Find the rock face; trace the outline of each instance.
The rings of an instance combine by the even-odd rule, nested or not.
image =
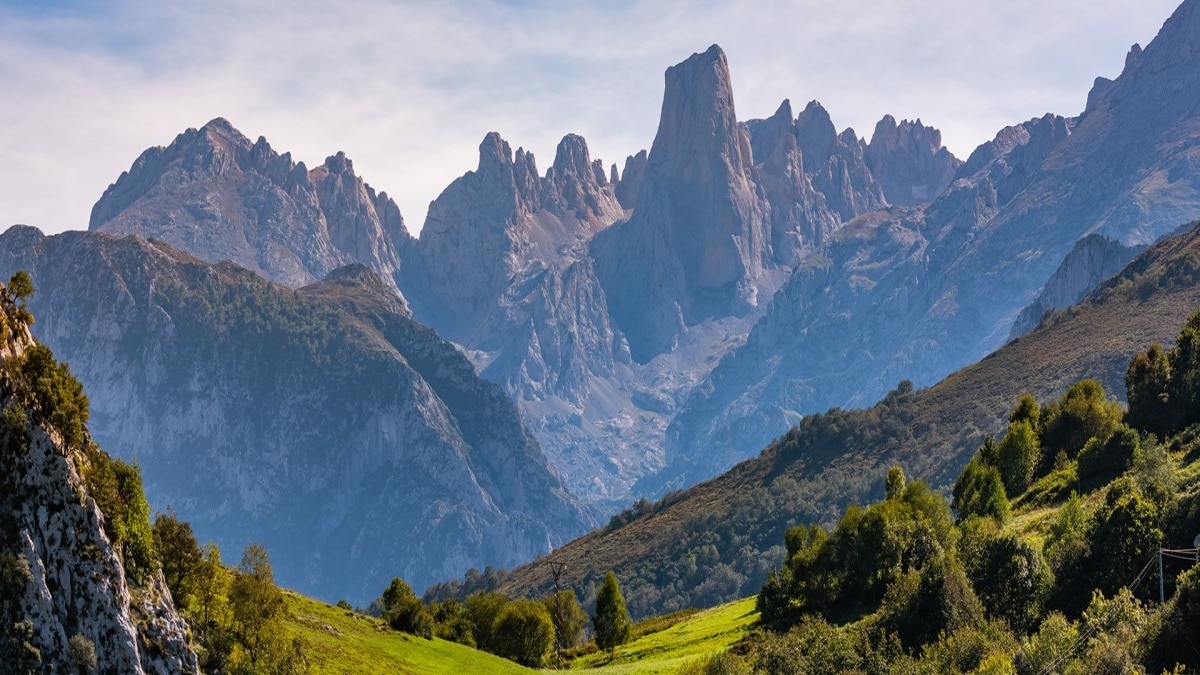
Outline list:
[[[766,215],[751,175],[753,163],[749,139],[737,122],[728,67],[724,53],[715,45],[668,70],[660,125],[648,157],[644,181],[632,219],[606,230],[591,243],[598,276],[609,298],[610,311],[629,342],[633,358],[642,364],[657,354],[673,351],[684,328],[707,317],[744,314],[758,305],[758,283],[771,258]]]
[[[1028,333],[1037,327],[1046,312],[1068,308],[1081,300],[1102,282],[1123,269],[1145,247],[1127,247],[1102,235],[1092,234],[1080,239],[1045,285],[1035,302],[1022,310],[1012,327],[1011,338],[1016,338]]]
[[[801,415],[829,407],[868,404],[905,378],[924,386],[995,349],[1006,340],[1021,310],[1031,304],[1080,239],[1096,233],[1127,246],[1145,245],[1200,215],[1200,99],[1190,94],[1200,87],[1200,0],[1186,0],[1145,50],[1133,49],[1120,77],[1093,90],[1086,113],[1075,121],[1049,116],[1004,130],[974,152],[942,194],[930,204],[911,209],[868,215],[845,226],[828,252],[799,267],[742,347],[727,357],[693,392],[668,431],[668,465],[678,461],[683,467],[674,477],[669,470],[656,485],[685,484],[712,474],[762,447]],[[827,131],[813,138],[828,139]]]
[[[3,300],[5,336],[0,353],[6,360],[0,374],[5,421],[0,431],[0,507],[5,515],[0,521],[0,620],[0,661],[5,672],[76,672],[78,667],[71,656],[70,641],[87,640],[94,650],[98,672],[171,674],[198,672],[196,655],[189,648],[187,626],[176,611],[161,571],[127,574],[125,555],[109,534],[110,528],[82,477],[90,462],[82,448],[68,444],[58,430],[32,416],[35,407],[14,383],[16,360],[22,359],[34,343],[6,294]],[[17,409],[24,414],[9,417]]]
[[[871,140],[863,155],[874,177],[878,180],[888,202],[897,206],[913,206],[931,201],[949,184],[961,162],[942,146],[940,132],[923,125],[919,119],[915,122],[904,120],[898,126],[893,116],[887,115],[876,126]]]
[[[418,316],[450,339],[480,348],[509,326],[497,326],[495,315],[504,311],[501,301],[514,288],[530,285],[543,272],[568,266],[588,237],[624,215],[611,183],[591,160],[584,139],[571,134],[558,145],[555,162],[544,178],[539,175],[533,155],[519,148],[515,155],[499,134],[490,133],[481,144],[478,168],[456,180],[432,203],[418,243],[404,272],[398,277]]]
[[[338,269],[320,282],[295,291],[273,284],[231,263],[207,264],[159,242],[74,232],[46,238],[30,228],[12,228],[0,238],[0,269],[28,269],[38,290],[33,302],[38,336],[71,362],[92,399],[95,437],[125,456],[136,456],[143,467],[149,500],[159,509],[171,505],[192,524],[201,540],[209,538],[234,551],[255,540],[270,549],[280,583],[332,600],[370,601],[396,575],[420,588],[473,567],[511,565],[563,543],[592,525],[592,518],[565,489],[500,386],[481,380],[459,350],[413,320],[396,292],[362,264]]]
[[[287,153],[279,156],[262,137],[253,143],[220,117],[198,129],[188,129],[168,146],[148,149],[105,192],[92,211],[88,230],[160,239],[209,261],[228,259],[286,285],[299,286],[317,280],[336,267],[355,262],[367,264],[389,280],[399,266],[399,254],[411,242],[396,204],[383,193],[377,193],[354,174],[351,162],[339,153],[311,172]]]

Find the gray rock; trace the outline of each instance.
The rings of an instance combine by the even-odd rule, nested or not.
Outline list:
[[[643,363],[656,355],[673,350],[686,326],[713,316],[741,315],[757,306],[759,286],[771,258],[766,209],[752,177],[753,161],[748,137],[736,119],[728,67],[723,53],[716,45],[667,70],[664,100],[659,128],[647,160],[646,176],[631,220],[610,227],[593,239],[591,248],[599,278],[607,294],[613,319],[627,337],[634,360]]]
[[[4,511],[2,552],[19,570],[5,581],[7,589],[16,584],[19,592],[0,599],[1,637],[23,641],[11,632],[18,623],[28,621],[32,629],[32,645],[41,652],[41,667],[48,672],[76,672],[68,650],[69,639],[79,635],[93,644],[98,671],[139,674],[198,673],[197,658],[189,646],[187,625],[177,612],[161,571],[144,571],[139,575],[128,574],[121,547],[114,544],[103,516],[81,476],[89,464],[81,448],[68,446],[57,431],[29,421],[19,430],[6,424],[0,431],[0,508]],[[34,342],[23,326],[0,344],[0,355],[6,359],[22,355]],[[18,326],[10,306],[1,310],[8,314],[7,326]],[[3,402],[5,409],[18,404],[9,392]]]
[[[287,154],[278,155],[262,137],[253,144],[226,120],[218,117],[198,130],[188,129],[168,146],[148,149],[104,194],[93,208],[88,230],[160,239],[211,262],[227,259],[293,288],[318,280],[335,267],[362,261],[390,280],[398,268],[401,249],[412,243],[395,204],[384,195],[377,194],[354,175],[351,162],[339,153],[311,172]]]
[[[1037,327],[1046,313],[1055,310],[1065,309],[1079,302],[1104,281],[1119,272],[1146,247],[1138,246],[1128,247],[1098,234],[1091,234],[1080,239],[1045,285],[1034,302],[1022,310],[1015,321],[1009,339],[1021,337]]]
[[[905,120],[898,124],[892,116],[886,115],[877,125],[864,156],[872,174],[879,183],[889,204],[901,206],[913,206],[931,201],[942,192],[954,176],[961,162],[941,145],[941,133],[936,129],[924,126],[919,119],[915,123]]]

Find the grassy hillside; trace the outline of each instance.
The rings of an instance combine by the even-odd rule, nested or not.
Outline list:
[[[754,596],[694,614],[664,630],[650,632],[617,649],[611,662],[607,653],[597,652],[571,662],[571,669],[606,675],[628,675],[675,674],[686,663],[722,652],[745,637],[750,627],[758,618]]]
[[[389,630],[381,620],[337,608],[291,592],[285,592],[287,607],[287,629],[304,640],[311,675],[365,675],[380,674],[393,675],[397,673],[463,675],[469,673],[494,673],[499,675],[535,672],[496,656],[437,638],[428,640]]]
[[[771,568],[783,559],[782,536],[788,524],[810,522],[833,523],[847,504],[873,501],[880,496],[887,466],[900,464],[910,478],[921,478],[946,491],[985,435],[1003,432],[1005,416],[1019,395],[1027,391],[1042,400],[1058,396],[1072,383],[1087,376],[1102,381],[1110,395],[1124,396],[1124,375],[1131,356],[1151,342],[1169,343],[1188,316],[1200,306],[1200,226],[1153,247],[1077,307],[1052,317],[1036,330],[927,390],[913,392],[901,387],[871,409],[812,415],[756,458],[742,463],[719,477],[618,517],[610,524],[512,572],[499,590],[511,595],[543,595],[553,586],[550,563],[564,563],[564,580],[588,599],[604,570],[616,570],[634,616],[645,616],[690,606],[707,606],[756,593]]]

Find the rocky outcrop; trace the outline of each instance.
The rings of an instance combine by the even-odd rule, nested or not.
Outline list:
[[[1104,281],[1122,270],[1145,247],[1128,247],[1098,234],[1093,234],[1080,239],[1045,285],[1035,302],[1023,309],[1014,323],[1010,337],[1015,339],[1035,329],[1047,312],[1068,308],[1080,301]]]
[[[811,101],[796,119],[795,132],[804,161],[805,170],[816,189],[824,195],[827,205],[839,218],[839,222],[846,222],[861,214],[884,207],[887,203],[882,190],[865,161],[865,145],[850,128],[838,134],[829,115],[818,101]]]
[[[83,476],[95,461],[108,461],[99,449],[84,451],[89,439],[70,441],[53,423],[56,412],[31,395],[29,386],[20,383],[26,376],[18,369],[34,344],[8,295],[1,290],[3,309],[0,384],[4,420],[0,428],[0,546],[0,658],[4,672],[79,672],[75,654],[91,649],[97,672],[169,674],[198,673],[197,660],[189,645],[187,626],[176,610],[161,572],[151,567],[132,574],[127,549],[116,540],[113,522],[107,520]]]
[[[888,202],[897,206],[913,206],[931,201],[942,192],[954,176],[961,162],[941,145],[941,135],[938,130],[924,126],[919,119],[915,122],[904,120],[899,125],[891,115],[887,115],[876,125],[873,136],[864,153],[864,158],[873,175],[880,185]]]
[[[0,270],[28,269],[38,290],[33,302],[38,336],[71,362],[93,400],[93,431],[98,439],[142,464],[149,499],[158,509],[170,505],[191,522],[200,540],[213,539],[230,551],[256,540],[270,549],[279,583],[325,598],[367,602],[396,575],[419,588],[474,567],[512,565],[567,541],[593,524],[589,513],[570,495],[521,420],[516,406],[498,385],[480,379],[460,351],[411,318],[397,293],[361,264],[334,271],[321,282],[293,291],[228,263],[208,264],[159,242],[72,232],[48,238],[22,227],[0,235]]]
[[[398,276],[399,284],[413,304],[416,315],[452,340],[485,350],[508,325],[498,325],[493,318],[501,299],[513,288],[527,286],[530,279],[548,269],[568,266],[588,237],[625,215],[615,196],[615,187],[592,161],[583,138],[570,134],[559,144],[554,164],[543,179],[538,173],[534,156],[519,148],[515,154],[499,134],[490,133],[481,144],[478,168],[454,181],[432,204],[407,271]]]
[[[297,287],[317,280],[336,267],[357,261],[369,265],[389,281],[397,270],[402,250],[411,243],[396,204],[383,193],[377,193],[354,174],[352,164],[341,152],[311,171],[288,154],[278,155],[262,137],[253,143],[220,117],[199,128],[182,133],[168,146],[148,149],[105,192],[92,211],[88,230],[160,239],[211,262],[228,259],[286,285]]]
[[[610,228],[594,238],[591,248],[614,320],[627,337],[634,360],[641,362],[673,349],[685,327],[708,317],[744,314],[758,305],[759,282],[771,259],[767,213],[752,178],[753,160],[748,136],[737,122],[728,67],[724,53],[715,45],[668,70],[659,128],[647,160],[646,173],[632,218]]]
[[[620,175],[620,181],[616,186],[615,194],[621,206],[626,209],[633,209],[635,205],[644,181],[647,162],[647,153],[644,149],[635,154],[627,157],[623,170]]]

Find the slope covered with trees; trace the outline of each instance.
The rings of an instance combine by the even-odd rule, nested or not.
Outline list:
[[[1059,396],[1080,379],[1094,378],[1109,392],[1122,392],[1130,356],[1154,342],[1169,344],[1200,301],[1200,228],[1194,227],[1149,249],[1075,308],[1048,317],[1039,328],[929,389],[917,391],[903,383],[872,408],[852,411],[836,409],[807,418],[753,459],[739,464],[722,476],[652,503],[640,502],[608,525],[504,576],[498,588],[512,595],[540,592],[552,587],[551,565],[563,564],[561,581],[574,587],[588,601],[601,581],[597,570],[613,569],[623,581],[630,612],[636,617],[692,606],[706,606],[755,593],[772,569],[785,558],[784,533],[791,524],[804,523],[834,524],[847,505],[881,497],[887,468],[900,464],[907,475],[947,494],[986,435],[1002,436],[1009,424],[1004,411],[1025,392],[1042,401]]]
[[[1196,359],[1199,311],[1186,322],[1169,351],[1155,345],[1132,359],[1126,377],[1132,405],[1125,411],[1093,380],[1078,381],[1060,398],[1041,405],[1027,394],[1019,399],[1000,442],[985,441],[959,477],[950,502],[919,481],[904,486],[898,469],[889,474],[886,498],[867,507],[850,506],[832,529],[799,525],[786,531],[786,562],[769,577],[756,601],[764,623],[773,628],[744,644],[744,661],[763,673],[858,671],[875,672],[1190,672],[1200,666],[1200,615],[1194,606],[1200,578],[1194,539],[1200,531],[1200,406],[1200,359]]]

